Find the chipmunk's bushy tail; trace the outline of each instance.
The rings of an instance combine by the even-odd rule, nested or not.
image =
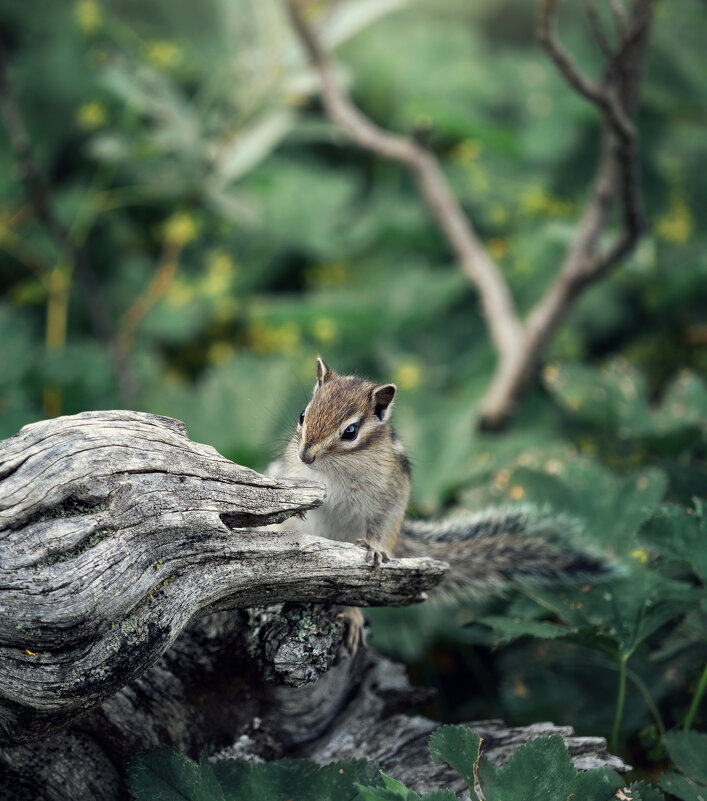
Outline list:
[[[620,575],[620,569],[583,541],[581,524],[571,517],[528,505],[495,508],[442,521],[405,521],[395,552],[396,557],[426,556],[450,563],[450,571],[433,595],[438,599],[461,597],[479,598],[502,593],[513,585],[529,583],[567,587],[598,583]]]

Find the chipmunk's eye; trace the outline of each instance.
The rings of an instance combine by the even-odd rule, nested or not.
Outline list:
[[[303,425],[305,417],[305,410],[303,410],[300,415],[299,418],[299,424],[302,425]]]
[[[355,423],[348,426],[343,432],[341,436],[341,440],[355,440],[358,434],[359,428],[359,424]]]

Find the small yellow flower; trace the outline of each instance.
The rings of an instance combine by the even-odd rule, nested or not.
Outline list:
[[[482,145],[474,140],[470,139],[467,139],[462,142],[454,149],[453,154],[457,161],[466,165],[476,160],[480,155],[482,151]]]
[[[530,215],[542,215],[558,217],[567,215],[571,213],[572,207],[570,203],[554,198],[542,187],[538,186],[529,189],[522,193],[520,197],[520,211],[525,214]]]
[[[208,352],[208,360],[211,364],[220,365],[224,363],[235,353],[235,349],[231,343],[223,341],[219,341],[210,345]]]
[[[229,277],[233,275],[236,271],[236,267],[230,254],[225,251],[220,249],[215,249],[209,255],[208,266],[210,271],[217,275],[221,275]]]
[[[324,345],[329,345],[336,341],[338,337],[338,333],[336,324],[331,318],[319,318],[314,321],[312,328],[312,333],[317,341]]]
[[[175,368],[169,368],[164,372],[162,381],[167,385],[175,387],[185,385],[186,377],[182,372]]]
[[[296,108],[301,108],[307,106],[310,98],[306,95],[307,94],[291,92],[284,95],[284,100],[287,105]]]
[[[545,380],[549,383],[554,383],[558,379],[559,375],[559,371],[557,366],[551,364],[546,366],[543,373]]]
[[[497,204],[491,208],[490,213],[490,221],[496,225],[501,225],[507,222],[508,218],[508,212],[504,206]]]
[[[691,211],[683,198],[676,195],[671,200],[669,209],[663,216],[658,219],[655,226],[657,235],[662,239],[673,244],[683,245],[691,238],[694,228],[694,218]]]
[[[101,13],[98,4],[93,0],[79,0],[75,6],[75,15],[79,26],[82,32],[87,35],[92,35],[99,29],[101,22]]]
[[[167,70],[175,67],[179,65],[183,59],[183,51],[178,44],[165,40],[157,40],[148,43],[145,48],[145,55],[149,61],[159,68]]]
[[[249,328],[249,338],[252,349],[259,353],[279,352],[289,354],[295,351],[301,340],[301,329],[295,322],[285,323],[280,326],[270,326],[261,322],[254,322]]]
[[[503,238],[492,238],[488,243],[487,247],[490,254],[495,260],[499,260],[503,258],[508,251],[508,240]]]
[[[191,215],[181,212],[173,214],[165,224],[165,239],[178,246],[183,246],[196,237],[197,233],[197,225],[195,219]]]
[[[310,284],[323,287],[340,285],[346,283],[348,279],[348,269],[345,262],[333,262],[335,263],[313,265],[307,268],[306,273],[307,279]]]
[[[413,360],[405,360],[399,366],[394,373],[393,380],[402,390],[413,390],[419,388],[422,382],[422,374],[419,364]]]
[[[218,298],[224,296],[230,290],[233,276],[235,272],[235,266],[229,254],[221,250],[216,250],[211,252],[208,261],[208,265],[206,273],[200,283],[200,289],[206,295],[213,298]]]
[[[637,561],[641,564],[646,564],[648,561],[648,554],[646,550],[642,549],[637,549],[631,552],[631,557]]]
[[[92,101],[81,105],[76,115],[76,120],[79,126],[87,130],[95,130],[106,125],[108,118],[107,110],[105,106],[98,102]]]
[[[523,498],[525,493],[523,487],[519,485],[516,485],[511,488],[510,493],[511,498],[517,501]]]
[[[178,279],[172,281],[166,293],[166,299],[169,304],[175,307],[182,307],[188,304],[194,298],[195,294],[194,290],[188,285]]]

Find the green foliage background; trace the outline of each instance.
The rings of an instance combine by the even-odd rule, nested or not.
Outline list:
[[[555,596],[518,597],[473,609],[375,610],[374,645],[410,662],[416,680],[439,687],[439,702],[426,711],[448,721],[499,715],[514,723],[548,718],[586,732],[616,735],[626,754],[649,773],[666,766],[659,730],[685,722],[707,656],[704,525],[692,498],[706,496],[707,235],[697,224],[707,210],[707,100],[704,4],[696,0],[660,4],[647,62],[640,118],[642,170],[650,229],[631,259],[583,296],[551,344],[540,385],[528,395],[511,430],[495,437],[475,430],[476,407],[491,377],[495,359],[477,300],[403,170],[351,147],[321,114],[313,83],[276,0],[31,1],[0,6],[0,23],[18,98],[52,201],[75,240],[85,247],[134,378],[134,394],[121,392],[108,351],[93,331],[76,275],[27,204],[7,140],[0,143],[0,438],[43,416],[125,406],[182,418],[193,436],[241,463],[263,469],[308,397],[318,351],[339,371],[355,371],[399,384],[396,423],[414,463],[413,513],[428,515],[519,500],[548,504],[583,518],[589,537],[627,563],[629,574],[615,596],[641,619],[649,600],[662,608],[644,627],[617,617],[617,605],[592,594],[586,619],[578,619],[575,600]],[[326,34],[356,101],[379,124],[407,133],[429,130],[428,141],[524,310],[529,308],[552,279],[586,196],[601,131],[596,112],[566,87],[534,40],[536,5],[522,0],[422,0],[411,2],[352,0]],[[584,68],[597,75],[602,59],[578,4],[564,4],[561,34]],[[622,668],[628,677],[626,705],[616,730],[616,690]],[[694,708],[692,724],[705,729],[705,712]]]

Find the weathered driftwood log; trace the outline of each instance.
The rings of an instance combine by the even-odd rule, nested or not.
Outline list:
[[[355,756],[375,759],[387,773],[402,779],[419,793],[444,786],[457,792],[464,786],[460,775],[443,765],[434,765],[429,758],[428,736],[439,724],[424,717],[401,714],[429,698],[430,693],[410,686],[404,668],[364,649],[351,659],[346,654],[318,680],[302,686],[275,685],[263,679],[289,653],[292,664],[304,667],[333,657],[341,641],[323,608],[289,608],[215,614],[194,622],[167,652],[141,676],[72,726],[37,742],[0,749],[0,800],[65,801],[99,798],[103,801],[123,801],[128,798],[123,776],[129,759],[139,752],[158,746],[173,746],[195,757],[206,747],[213,758],[275,759],[282,757],[308,757],[323,762]],[[607,753],[604,739],[574,737],[571,728],[546,724],[510,729],[497,720],[468,723],[483,736],[486,753],[494,762],[504,761],[514,748],[534,737],[562,733],[579,768],[607,766],[623,772],[629,767]],[[317,632],[307,631],[314,623]]]
[[[231,755],[270,759],[285,756],[308,756],[323,761],[353,755],[370,757],[418,790],[459,786],[460,776],[429,761],[426,739],[437,723],[400,714],[427,694],[410,687],[402,668],[363,649],[352,659],[342,646],[343,624],[332,615],[329,604],[405,604],[418,600],[443,577],[445,565],[427,559],[397,560],[375,572],[355,547],[314,537],[251,529],[316,505],[323,495],[319,486],[270,479],[227,461],[211,448],[191,442],[179,421],[131,412],[98,412],[32,425],[0,445],[0,729],[5,747],[0,749],[0,798],[65,801],[88,798],[122,801],[128,797],[123,774],[132,755],[155,746],[173,746],[194,756],[205,748],[216,758]],[[474,724],[484,734],[491,758],[502,758],[509,748],[549,730],[508,729],[496,721]],[[560,729],[579,765],[624,767],[597,738],[572,738],[570,729]]]
[[[191,620],[217,610],[284,602],[403,605],[417,601],[442,578],[446,565],[427,559],[395,560],[383,570],[374,570],[355,546],[310,536],[252,529],[281,520],[322,503],[322,486],[269,478],[228,461],[211,447],[189,441],[184,423],[163,417],[124,411],[86,413],[33,424],[0,444],[0,743],[13,744],[44,737],[104,701],[141,674],[165,652]]]

